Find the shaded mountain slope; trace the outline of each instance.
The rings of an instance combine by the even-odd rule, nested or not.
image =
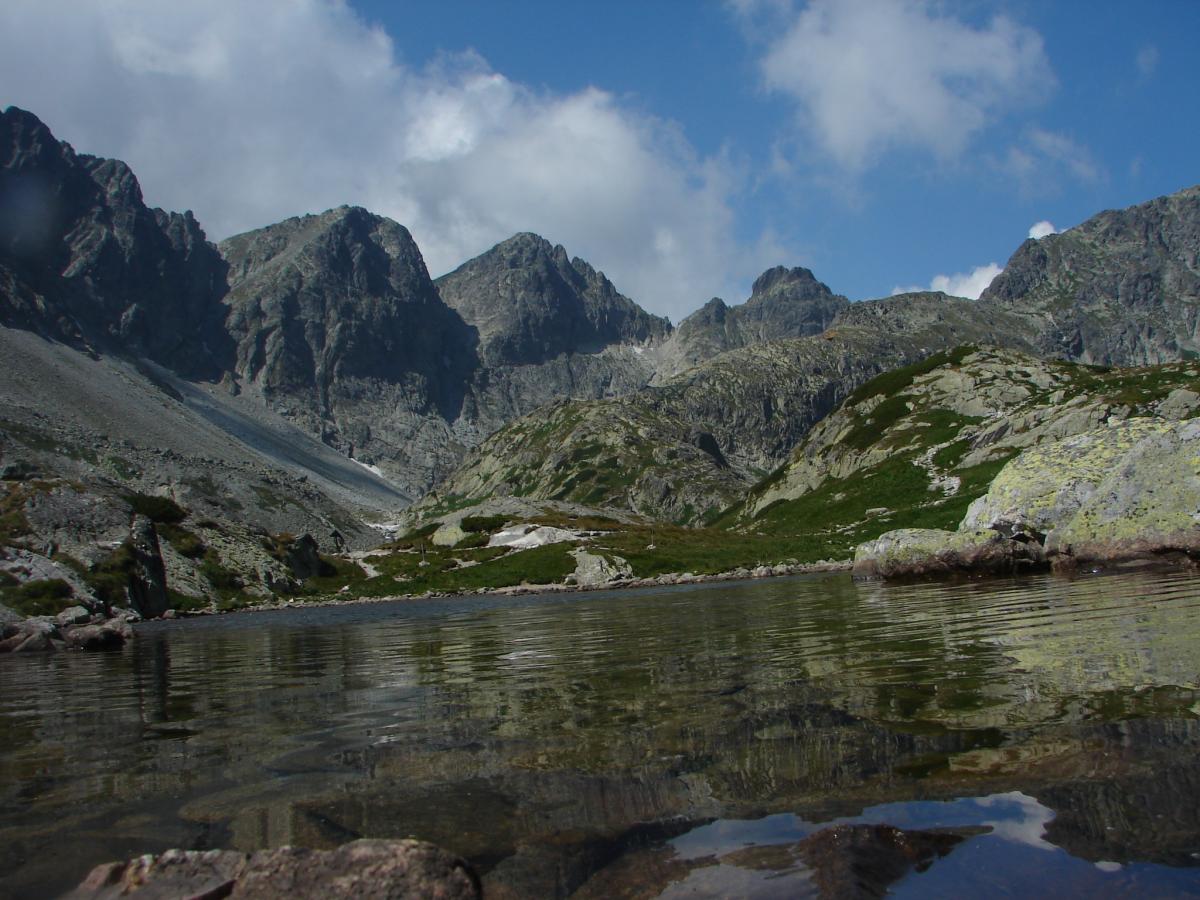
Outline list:
[[[440,297],[476,331],[481,361],[489,367],[543,363],[564,354],[595,353],[613,344],[643,344],[664,339],[672,329],[666,320],[650,314],[619,293],[609,280],[580,258],[570,259],[562,245],[554,246],[538,235],[522,232],[436,280]]]
[[[228,360],[229,341],[223,329],[220,299],[225,289],[225,264],[190,213],[178,214],[145,207],[136,178],[124,163],[75,153],[69,144],[60,143],[34,115],[12,107],[0,115],[0,324],[22,327],[99,352],[124,352],[146,357],[185,375],[216,379]]]

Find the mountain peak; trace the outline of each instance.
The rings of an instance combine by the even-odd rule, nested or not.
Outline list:
[[[566,353],[594,353],[614,343],[642,343],[668,335],[670,323],[641,309],[635,302],[620,294],[606,277],[580,258],[571,259],[562,245],[554,245],[536,233],[518,233],[436,281],[443,300],[478,330],[483,358],[491,365],[540,363]]]
[[[788,268],[783,266],[775,266],[762,273],[753,283],[751,296],[748,302],[755,302],[767,295],[779,293],[786,290],[790,299],[813,296],[832,296],[832,291],[815,277],[811,270],[803,267]]]

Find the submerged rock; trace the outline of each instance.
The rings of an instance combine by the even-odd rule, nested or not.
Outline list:
[[[124,620],[114,618],[104,622],[77,626],[66,629],[64,633],[67,648],[86,650],[99,650],[119,648],[132,638],[132,629]]]
[[[372,900],[400,900],[404,898],[481,898],[479,879],[466,862],[433,845],[415,840],[363,840],[325,851],[286,847],[249,854],[230,850],[192,851],[170,850],[157,856],[145,855],[126,862],[107,863],[96,867],[74,891],[65,896],[74,900],[101,900],[130,896],[143,898],[228,897],[244,900],[368,898]]]
[[[85,624],[70,624],[45,615],[5,624],[0,629],[0,653],[54,651],[63,649],[98,650],[119,648],[132,638],[133,631],[124,619],[116,618]]]

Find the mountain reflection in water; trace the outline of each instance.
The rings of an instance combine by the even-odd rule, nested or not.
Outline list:
[[[1200,579],[1192,575],[1135,574],[1070,580],[1050,577],[937,585],[859,585],[840,575],[630,592],[355,605],[144,625],[133,647],[112,654],[0,658],[0,897],[51,895],[76,883],[96,863],[171,847],[333,846],[358,837],[421,837],[464,855],[483,873],[488,896],[816,895],[809,837],[824,823],[887,823],[902,829],[973,827],[954,849],[898,878],[890,889],[909,896],[1023,895],[1031,884],[1061,895],[1196,896],[1200,890],[1200,664]]]

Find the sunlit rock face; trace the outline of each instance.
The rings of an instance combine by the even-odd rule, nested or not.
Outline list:
[[[1029,337],[1042,353],[1094,364],[1135,365],[1178,360],[1200,352],[1200,276],[1194,264],[1200,249],[1200,187],[1194,187],[1125,209],[1106,211],[1065,232],[1027,241],[1012,255],[1004,270],[981,295],[980,305],[1013,313],[1026,319]]]

